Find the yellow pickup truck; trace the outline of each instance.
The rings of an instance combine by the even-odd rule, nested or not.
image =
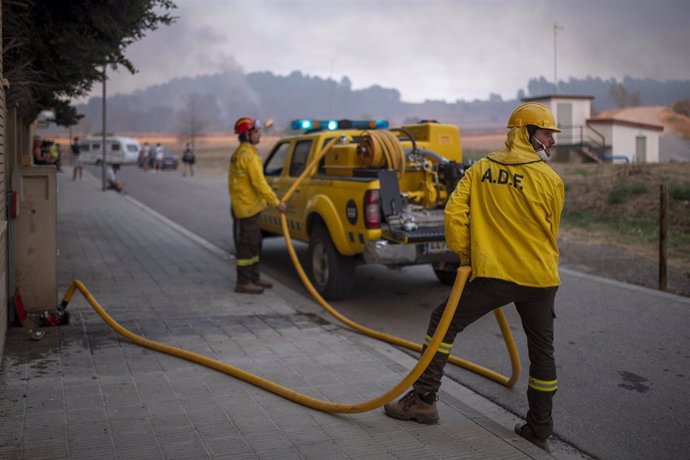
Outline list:
[[[283,196],[309,163],[335,137],[335,143],[301,184],[288,203],[287,220],[292,238],[309,243],[306,270],[315,287],[324,298],[331,300],[346,298],[353,289],[356,264],[377,263],[393,268],[409,265],[430,264],[441,283],[453,284],[458,257],[446,248],[444,234],[444,205],[463,173],[460,133],[457,126],[428,121],[389,129],[386,121],[328,120],[294,120],[291,127],[303,133],[280,138],[264,161],[264,172],[268,182],[279,197]],[[278,235],[282,234],[278,212],[272,207],[262,212],[261,227],[264,233]]]

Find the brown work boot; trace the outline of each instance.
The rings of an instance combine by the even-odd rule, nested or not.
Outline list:
[[[262,278],[260,278],[251,282],[253,283],[253,284],[263,288],[266,289],[272,288],[273,285],[274,284]]]
[[[252,283],[248,283],[244,284],[236,284],[235,291],[236,293],[255,294],[259,294],[263,293],[264,289],[263,288]]]
[[[419,395],[413,389],[398,401],[384,405],[384,411],[387,416],[400,420],[413,420],[419,423],[428,424],[435,424],[439,422],[439,417],[435,402],[429,403],[423,401]]]
[[[539,447],[549,452],[548,437],[544,438],[538,437],[530,427],[527,423],[518,423],[514,429],[515,433]]]

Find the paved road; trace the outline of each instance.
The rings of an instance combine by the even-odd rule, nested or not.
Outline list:
[[[562,268],[562,284],[557,300],[556,345],[560,387],[555,406],[556,435],[583,451],[600,458],[683,458],[690,452],[690,327],[690,299],[678,297],[582,274]],[[376,266],[358,269],[356,288],[351,299],[333,304],[340,311],[362,324],[417,341],[423,336],[430,310],[448,294],[448,288],[439,285],[429,267],[414,267],[395,272]],[[182,178],[178,172],[145,173],[134,168],[124,168],[121,175],[131,196],[224,250],[231,251],[229,205],[224,177],[215,176]],[[493,317],[487,316],[464,332],[454,349],[456,354],[505,373],[509,372],[507,356]],[[509,390],[466,371],[449,366],[447,375],[517,414],[524,414],[527,368],[523,369],[521,381],[513,390]],[[307,296],[292,267],[282,239],[266,241],[263,257],[265,273]],[[506,312],[526,366],[527,360],[525,342],[514,307],[509,307]],[[298,244],[298,251],[304,256],[306,247]]]

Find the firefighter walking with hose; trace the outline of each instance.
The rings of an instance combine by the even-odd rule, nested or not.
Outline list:
[[[445,233],[448,246],[459,255],[462,265],[471,265],[472,275],[463,292],[452,322],[437,353],[423,374],[413,385],[413,389],[398,401],[384,406],[385,413],[393,418],[431,424],[439,421],[436,403],[444,368],[456,336],[467,326],[496,308],[512,303],[516,305],[527,339],[530,364],[527,395],[529,406],[526,422],[515,427],[516,433],[542,447],[553,431],[552,399],[557,389],[557,381],[553,342],[556,292],[559,285],[557,240],[565,193],[562,179],[546,162],[550,156],[550,149],[555,143],[552,133],[560,131],[552,114],[543,104],[528,102],[516,108],[510,116],[505,149],[488,155],[469,168],[448,201],[445,210]],[[434,333],[445,306],[445,300],[432,313],[427,331],[426,344]]]
[[[256,146],[261,141],[259,122],[249,117],[242,117],[235,122],[234,131],[240,143],[231,158],[228,171],[228,187],[234,224],[234,240],[236,247],[237,280],[234,292],[249,294],[260,294],[267,288],[273,287],[271,283],[260,276],[260,257],[262,236],[259,222],[261,211],[270,205],[276,207],[281,213],[286,211],[286,204],[280,201],[268,184],[264,176],[262,164]]]

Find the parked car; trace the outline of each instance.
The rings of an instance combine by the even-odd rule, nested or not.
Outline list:
[[[177,170],[179,161],[176,155],[172,153],[168,147],[163,146],[163,159],[161,169],[170,169]],[[151,170],[155,168],[155,161],[154,156],[149,156],[148,166]]]
[[[177,170],[179,161],[176,155],[171,152],[167,147],[164,147],[164,155],[162,165],[162,169],[170,169]]]

